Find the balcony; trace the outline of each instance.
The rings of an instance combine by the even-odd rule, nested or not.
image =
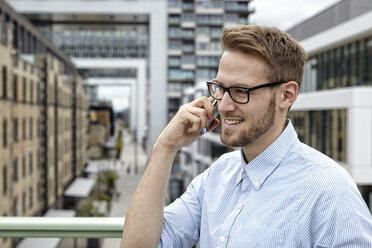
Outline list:
[[[197,18],[197,24],[201,26],[219,26],[223,24],[223,22],[222,15],[198,15]]]
[[[223,5],[222,1],[197,1],[196,9],[196,13],[203,14],[223,14],[224,12]]]
[[[232,12],[247,13],[249,12],[248,5],[248,3],[244,3],[230,2],[226,2],[225,5],[225,10],[228,12]]]
[[[182,5],[183,12],[184,11],[194,11],[194,3],[192,2],[184,2]]]
[[[124,217],[0,217],[0,237],[17,238],[50,238],[54,237],[59,238],[121,238],[124,224]]]

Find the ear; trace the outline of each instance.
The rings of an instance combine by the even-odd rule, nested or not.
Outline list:
[[[294,81],[290,81],[286,83],[284,83],[282,88],[281,97],[280,108],[284,110],[288,110],[290,108],[297,98],[298,93],[299,89],[299,85]]]

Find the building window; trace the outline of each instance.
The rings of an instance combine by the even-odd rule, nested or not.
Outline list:
[[[39,117],[37,120],[37,129],[38,135],[37,133],[38,137],[41,137],[41,120]]]
[[[22,194],[22,212],[23,214],[26,213],[26,194],[24,191]]]
[[[179,56],[170,56],[168,59],[168,63],[169,67],[180,67],[181,65],[181,60]]]
[[[39,149],[37,152],[37,163],[36,167],[40,169],[42,169],[41,160],[41,152]]]
[[[18,142],[18,120],[16,117],[13,121],[13,136],[14,142]]]
[[[299,139],[303,142],[311,146],[337,161],[346,162],[346,109],[336,109],[338,110],[306,111],[294,111],[289,113],[288,115],[291,119],[298,134]]]
[[[217,68],[219,64],[220,56],[198,56],[197,59],[196,64],[197,62],[197,66],[202,67],[212,67]]]
[[[33,137],[33,119],[31,116],[29,119],[29,139],[32,139]]]
[[[1,29],[1,41],[3,44],[7,44],[8,42],[8,28],[9,16],[5,14],[5,15],[2,16]]]
[[[22,122],[22,136],[23,140],[26,140],[27,137],[26,132],[26,127],[27,129],[26,124],[26,119],[24,118]]]
[[[171,69],[170,69],[168,72],[168,76],[169,80],[176,80],[193,81],[194,79],[194,71],[190,70]]]
[[[30,103],[33,103],[34,99],[34,85],[33,81],[30,81]]]
[[[22,177],[25,178],[27,173],[26,172],[26,158],[27,157],[23,156],[22,161]]]
[[[170,15],[168,18],[168,22],[170,25],[173,24],[179,24],[180,22],[180,16],[178,15]]]
[[[6,164],[3,168],[3,195],[6,195],[7,193],[7,181],[8,175],[7,168]]]
[[[7,133],[8,135],[7,126],[7,122],[4,118],[3,123],[3,146],[4,148],[7,147]]]
[[[13,100],[16,101],[17,101],[18,93],[18,78],[16,74],[14,74],[13,77]]]
[[[23,78],[23,102],[26,103],[27,99],[27,83],[26,78]]]
[[[173,7],[180,7],[181,3],[181,1],[179,0],[168,0],[168,7],[172,8]]]
[[[29,191],[29,208],[31,209],[33,206],[33,188],[34,187],[30,186]]]
[[[7,98],[7,68],[8,67],[4,66],[2,68],[2,86],[3,98]]]
[[[177,41],[171,40],[170,40],[168,44],[169,48],[169,50],[181,50],[182,48],[182,41],[176,40]]]
[[[33,171],[33,154],[31,151],[29,154],[29,174],[31,175]]]
[[[303,87],[302,88],[302,92],[324,90],[334,88],[338,88],[363,85],[372,85],[370,65],[372,60],[372,37],[368,37],[349,43],[315,55],[309,58],[305,66]]]
[[[38,83],[37,84],[37,103],[40,104],[41,102],[41,86],[40,82]]]
[[[13,181],[16,182],[18,181],[18,158],[15,158],[13,162]]]
[[[18,198],[19,197],[15,197],[13,200],[13,216],[18,216],[19,214]]]

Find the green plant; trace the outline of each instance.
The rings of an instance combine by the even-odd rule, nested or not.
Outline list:
[[[110,170],[102,170],[100,173],[99,179],[99,183],[100,183],[106,186],[107,191],[108,190],[112,188],[114,188],[115,182],[119,177],[116,171]]]
[[[92,204],[92,200],[88,198],[89,199],[81,200],[79,202],[77,208],[77,215],[80,217],[91,217],[92,215],[91,216],[93,206]]]
[[[106,212],[107,213],[110,208],[110,205],[111,201],[110,196],[109,196],[102,191],[95,191],[89,198],[82,200],[80,200],[77,207],[77,215],[80,217],[104,217],[106,214],[99,210],[101,209],[96,208],[94,202],[106,202],[107,206],[105,213]]]

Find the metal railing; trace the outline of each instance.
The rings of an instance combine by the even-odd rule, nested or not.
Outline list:
[[[124,217],[0,217],[0,237],[17,238],[24,238],[28,237],[33,238],[92,238],[121,238],[124,224]]]

